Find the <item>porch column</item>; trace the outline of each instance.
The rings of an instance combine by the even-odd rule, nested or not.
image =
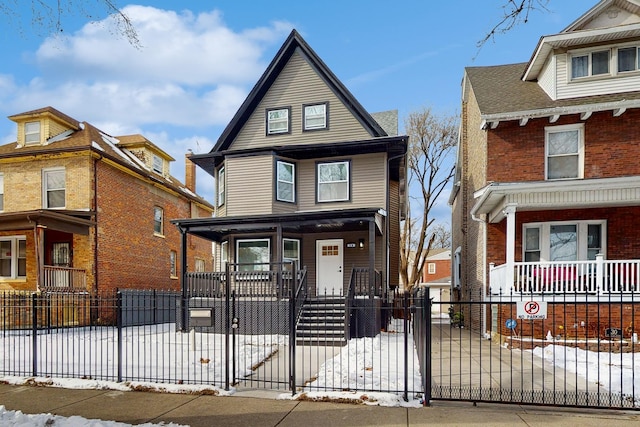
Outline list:
[[[504,208],[503,212],[507,219],[506,242],[506,276],[505,274],[506,287],[501,292],[503,294],[505,290],[509,290],[509,293],[512,293],[514,284],[515,255],[516,223],[515,219],[516,209],[516,204],[509,204]]]
[[[36,289],[40,290],[46,285],[44,282],[44,232],[46,227],[41,225],[36,225],[34,228],[35,249],[36,265]]]
[[[180,260],[181,266],[181,284],[181,315],[182,319],[180,331],[182,332],[186,332],[189,319],[188,294],[187,281],[187,249],[188,245],[187,238],[187,233],[185,229],[179,228],[181,235],[181,256]]]
[[[369,297],[374,299],[375,293],[375,230],[375,224],[374,220],[370,220],[369,223],[368,238],[369,242],[368,242],[369,274]]]

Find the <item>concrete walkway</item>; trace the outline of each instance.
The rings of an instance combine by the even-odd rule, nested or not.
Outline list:
[[[334,403],[277,400],[279,393],[255,391],[255,397],[248,397],[251,393],[247,391],[230,397],[203,396],[141,392],[126,392],[107,390],[80,390],[39,387],[0,385],[0,405],[4,405],[8,410],[19,410],[25,413],[50,413],[63,416],[79,415],[88,419],[114,420],[131,424],[168,422],[195,427],[226,426],[277,426],[281,427],[296,426],[411,426],[436,425],[463,426],[480,425],[503,426],[557,426],[606,427],[640,425],[640,413],[599,410],[574,410],[487,404],[439,403],[427,408],[396,408]]]

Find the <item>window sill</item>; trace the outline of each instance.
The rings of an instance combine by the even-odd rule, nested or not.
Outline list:
[[[163,238],[164,240],[165,236],[164,234],[160,234],[160,233],[155,232],[152,234],[156,237]]]
[[[173,280],[177,280],[180,278],[177,276],[170,276],[170,279]]]

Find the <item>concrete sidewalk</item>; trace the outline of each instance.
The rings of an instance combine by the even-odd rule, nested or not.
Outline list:
[[[26,414],[49,413],[64,416],[78,415],[90,419],[114,420],[131,424],[170,422],[194,427],[225,426],[306,426],[409,426],[434,425],[549,426],[561,426],[602,427],[640,425],[640,412],[623,412],[619,411],[525,407],[514,405],[480,404],[476,407],[469,403],[436,403],[426,408],[395,408],[335,403],[276,400],[279,393],[260,391],[247,391],[228,397],[103,390],[84,390],[41,387],[0,385],[0,405],[4,405],[8,410],[19,410]]]

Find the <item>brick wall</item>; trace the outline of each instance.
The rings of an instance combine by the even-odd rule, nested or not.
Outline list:
[[[97,171],[98,180],[97,203],[98,239],[98,284],[100,289],[133,288],[179,289],[181,238],[177,228],[168,221],[172,219],[191,217],[191,205],[188,201],[134,177],[104,162],[98,162]],[[188,240],[188,262],[190,271],[195,269],[195,257],[205,260],[206,269],[212,270],[211,243],[191,236]],[[154,235],[154,206],[163,207],[164,213],[163,236]],[[177,276],[170,276],[170,251],[176,251]],[[209,216],[203,209],[201,216]]]
[[[423,273],[423,282],[429,282],[443,278],[451,276],[451,259],[447,259],[441,260],[440,259],[434,260],[427,259],[424,266]],[[435,273],[431,274],[429,272],[429,264],[435,264]]]

